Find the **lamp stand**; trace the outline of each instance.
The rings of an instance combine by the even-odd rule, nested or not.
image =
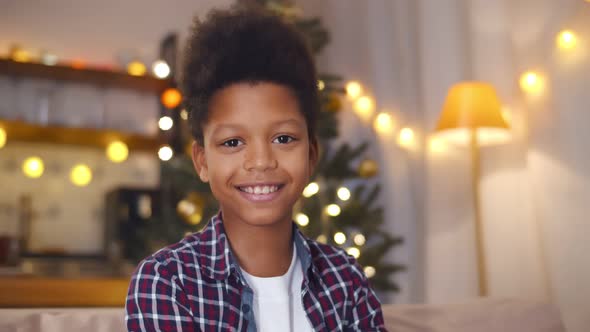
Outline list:
[[[479,296],[488,296],[487,281],[486,264],[483,241],[483,227],[481,215],[480,200],[480,150],[476,128],[470,128],[470,141],[472,164],[472,186],[475,221],[475,233],[477,260]]]

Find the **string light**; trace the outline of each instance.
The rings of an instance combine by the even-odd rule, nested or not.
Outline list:
[[[158,78],[163,79],[167,78],[170,74],[171,71],[169,66],[165,61],[161,60],[156,60],[152,65],[152,73]]]
[[[320,243],[325,244],[327,243],[327,238],[326,236],[322,234],[323,235],[319,235],[316,239],[316,241]]]
[[[22,169],[25,175],[31,178],[37,178],[41,177],[44,171],[44,164],[41,158],[37,157],[30,157],[25,160],[23,164]]]
[[[296,222],[301,226],[304,227],[308,225],[309,223],[309,217],[306,215],[302,213],[297,213],[295,217]]]
[[[164,106],[170,109],[172,109],[178,106],[182,100],[182,96],[179,90],[174,88],[168,88],[162,93],[161,97],[161,101]]]
[[[128,148],[126,144],[120,141],[112,141],[108,146],[106,152],[107,156],[111,161],[116,163],[120,163],[124,161],[128,158],[128,152],[129,154]]]
[[[562,30],[558,35],[556,39],[556,43],[558,47],[559,48],[563,50],[569,50],[574,48],[577,44],[577,36],[570,30]]]
[[[370,266],[366,266],[365,268],[364,266],[364,272],[367,278],[371,278],[375,275],[376,271],[374,267]]]
[[[345,187],[340,187],[337,191],[337,195],[339,199],[343,201],[348,201],[346,200],[350,199],[351,194],[349,190]]]
[[[6,129],[0,128],[0,148],[4,147],[6,143],[7,139],[7,134],[5,130]]]
[[[356,245],[361,246],[362,246],[366,243],[366,239],[364,235],[359,233],[354,236],[353,241]]]
[[[173,119],[168,116],[164,116],[160,118],[158,123],[161,130],[166,131],[172,128],[173,126]]]
[[[318,89],[319,90],[321,91],[324,90],[325,86],[325,84],[323,80],[318,80],[318,85],[317,83]]]
[[[127,71],[129,75],[136,76],[144,76],[146,72],[146,66],[141,62],[136,60],[131,62],[130,62],[127,67]]]
[[[167,161],[171,159],[173,156],[173,151],[171,147],[167,145],[165,145],[159,148],[158,154],[159,158],[163,161]]]
[[[335,243],[339,244],[340,245],[344,244],[346,241],[346,236],[345,234],[341,232],[338,232],[334,234],[334,239]]]
[[[356,113],[361,119],[367,123],[369,123],[374,112],[375,104],[372,98],[368,96],[362,96],[357,99],[354,104],[353,107]]]
[[[315,182],[311,182],[304,188],[303,192],[303,196],[307,198],[308,198],[314,195],[319,192],[319,185]]]
[[[351,247],[346,250],[348,254],[352,256],[356,259],[358,259],[360,255],[360,251],[359,249],[354,247]]]
[[[11,59],[16,62],[20,62],[24,63],[30,61],[30,56],[28,52],[17,46],[14,46],[11,50]]]
[[[545,84],[545,81],[541,74],[533,71],[528,71],[522,74],[519,82],[522,90],[532,95],[537,96],[543,92]]]
[[[394,120],[391,114],[386,112],[380,112],[376,117],[373,123],[374,128],[377,133],[383,136],[391,136],[393,132],[394,128]]]
[[[73,184],[80,187],[87,186],[91,182],[92,178],[92,173],[91,168],[84,164],[78,164],[73,167],[70,173],[70,179]]]
[[[58,59],[57,55],[45,52],[44,52],[41,57],[41,62],[45,65],[49,66],[53,66],[57,64],[58,63]]]
[[[331,204],[327,206],[326,205],[325,211],[328,215],[334,217],[338,216],[341,212],[341,211],[340,207],[336,204]]]
[[[358,98],[361,95],[363,91],[362,87],[359,82],[355,81],[351,81],[347,83],[345,87],[346,93],[349,99],[354,100]]]
[[[414,140],[415,136],[413,131],[411,128],[405,127],[400,132],[397,140],[399,145],[406,148],[410,148],[414,146]]]

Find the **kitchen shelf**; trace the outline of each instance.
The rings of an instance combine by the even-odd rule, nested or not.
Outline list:
[[[100,86],[125,88],[158,94],[171,85],[170,79],[160,79],[150,76],[132,76],[124,72],[120,72],[88,68],[78,69],[61,65],[50,66],[37,63],[23,63],[5,59],[0,59],[0,75],[20,77],[39,78],[44,79],[82,83]]]

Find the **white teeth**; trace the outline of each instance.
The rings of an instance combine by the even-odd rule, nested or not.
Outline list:
[[[241,190],[248,193],[255,194],[267,194],[275,192],[278,190],[278,186],[256,186],[254,187],[240,187]]]

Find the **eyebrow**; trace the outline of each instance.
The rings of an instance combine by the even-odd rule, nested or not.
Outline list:
[[[283,125],[287,125],[291,124],[301,128],[303,129],[300,121],[290,118],[292,119],[283,120],[275,122],[271,126],[276,127]],[[215,134],[219,131],[225,129],[230,129],[238,130],[243,128],[244,127],[240,124],[233,124],[229,123],[231,124],[221,124],[216,127],[213,133],[214,134]]]

